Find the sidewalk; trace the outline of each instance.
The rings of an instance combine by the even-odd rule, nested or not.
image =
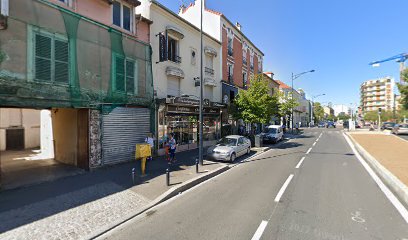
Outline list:
[[[166,178],[165,171],[168,166],[163,157],[159,157],[147,163],[146,176],[140,178],[140,162],[132,162],[97,170],[80,175],[69,177],[24,188],[0,192],[0,239],[87,239],[143,211],[154,204],[158,203],[158,199],[165,199],[165,194],[190,187],[204,180],[229,168],[226,163],[205,161],[204,166],[199,166],[199,173],[195,173],[195,160],[198,154],[198,149],[189,151],[177,153],[178,163],[173,166],[170,180],[171,186],[166,186]],[[131,169],[136,168],[135,184],[132,184]],[[252,148],[251,156],[265,149]]]

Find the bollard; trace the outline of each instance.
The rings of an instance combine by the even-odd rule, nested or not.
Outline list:
[[[199,173],[199,160],[200,159],[196,158],[196,173]]]
[[[135,184],[135,168],[132,168],[132,183]]]
[[[167,186],[170,186],[170,166],[171,166],[169,162],[168,167],[166,170],[166,182]]]

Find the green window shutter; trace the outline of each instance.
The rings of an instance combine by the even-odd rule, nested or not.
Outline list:
[[[134,94],[135,94],[135,70],[134,72],[135,65],[134,61],[126,60],[126,89],[127,93]]]
[[[118,91],[125,91],[125,60],[123,57],[117,56],[115,58],[115,84],[116,88],[114,88]]]
[[[55,81],[58,82],[65,83],[69,83],[69,66],[68,62],[69,52],[68,42],[66,41],[55,40],[54,44],[55,62]]]
[[[35,34],[35,79],[41,81],[50,81],[52,80],[51,76],[52,54],[52,39],[49,37],[37,34]]]

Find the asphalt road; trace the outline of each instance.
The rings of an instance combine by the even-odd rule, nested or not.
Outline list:
[[[401,135],[395,135],[405,140],[408,140],[408,135],[403,135],[399,134]]]
[[[332,239],[336,240],[355,239],[408,239],[408,225],[356,158],[339,130],[314,129],[306,130],[303,136],[289,141],[248,161],[237,165],[225,173],[204,183],[133,219],[104,235],[100,239],[246,239]],[[319,141],[314,144],[320,135]]]

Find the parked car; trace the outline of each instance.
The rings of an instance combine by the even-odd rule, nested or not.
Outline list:
[[[328,122],[327,123],[326,128],[336,128],[336,126],[334,122],[330,121]]]
[[[245,154],[249,154],[251,147],[251,141],[245,137],[237,135],[231,135],[224,137],[218,141],[216,145],[209,148],[207,152],[207,156],[209,159],[234,162],[235,158]]]
[[[391,122],[384,122],[381,127],[381,130],[386,130],[384,129],[388,130],[392,130],[393,128],[396,124],[397,123]]]
[[[397,135],[402,134],[408,134],[408,124],[398,124],[394,125],[394,126],[392,130],[392,133]]]
[[[344,121],[343,123],[343,127],[344,129],[348,129],[349,127],[349,121]]]
[[[319,128],[324,128],[326,126],[325,122],[319,122],[318,127]]]
[[[283,139],[283,130],[281,126],[277,125],[270,125],[269,127],[268,125],[260,135],[264,143],[265,142],[269,142],[276,143],[281,140]]]

